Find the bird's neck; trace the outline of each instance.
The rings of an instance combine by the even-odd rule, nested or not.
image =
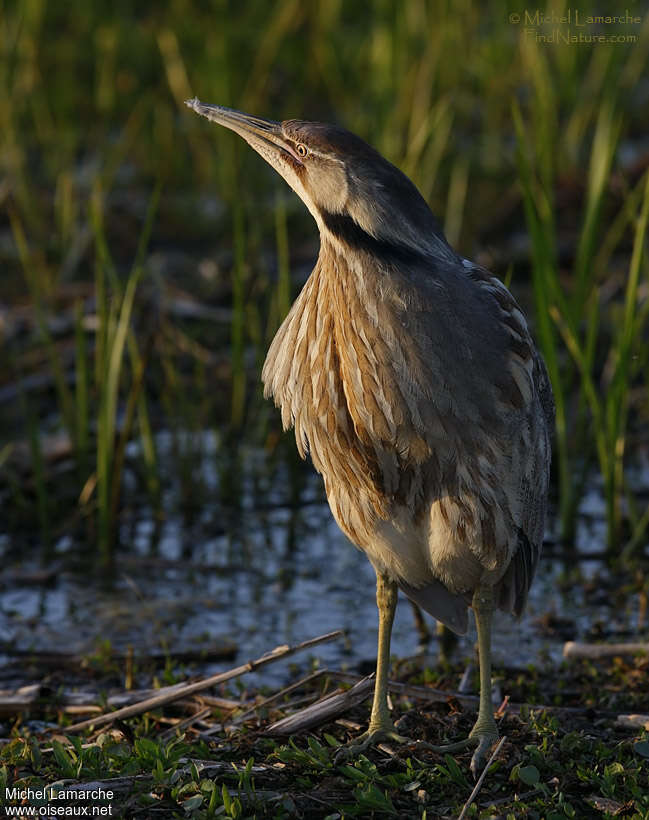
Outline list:
[[[352,217],[346,214],[321,211],[322,221],[320,229],[322,246],[326,249],[330,248],[339,257],[359,256],[372,257],[382,264],[415,264],[425,258],[425,252],[407,243],[392,237],[375,236],[362,228]]]
[[[422,236],[418,236],[396,220],[394,224],[378,222],[368,228],[358,223],[349,213],[337,213],[320,209],[318,222],[321,236],[321,244],[326,253],[332,252],[343,259],[353,256],[362,257],[366,261],[385,267],[397,266],[402,268],[411,266],[422,265],[433,268],[437,264],[457,263],[457,256],[445,239],[441,232]]]

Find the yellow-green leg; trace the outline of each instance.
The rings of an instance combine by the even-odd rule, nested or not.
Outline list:
[[[368,730],[341,750],[342,755],[361,752],[370,746],[388,740],[396,742],[409,742],[408,738],[400,736],[396,731],[389,712],[387,700],[391,633],[397,603],[398,593],[397,585],[386,575],[377,572],[376,598],[379,616],[378,648],[375,686],[373,702]]]
[[[493,610],[493,587],[485,584],[478,587],[474,593],[472,603],[477,627],[480,670],[480,696],[478,717],[467,739],[456,743],[440,746],[431,746],[427,744],[427,748],[440,752],[453,752],[460,751],[470,746],[476,745],[470,766],[474,775],[484,767],[487,757],[487,751],[498,738],[498,730],[495,722],[491,697],[491,629]]]
[[[498,731],[494,717],[492,698],[491,633],[493,610],[493,587],[489,585],[480,585],[475,592],[472,602],[475,615],[478,638],[480,669],[480,696],[478,717],[469,735],[470,739],[478,739],[478,745],[471,760],[471,769],[474,774],[483,768],[487,758],[487,751],[498,738]]]
[[[394,725],[389,712],[387,703],[391,634],[398,598],[398,587],[387,575],[377,573],[376,597],[379,616],[379,623],[376,679],[373,702],[367,738],[371,742],[376,742],[387,739],[402,740],[395,732]]]

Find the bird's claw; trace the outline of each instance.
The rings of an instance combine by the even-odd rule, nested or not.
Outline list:
[[[474,752],[471,761],[470,768],[475,780],[478,776],[484,767],[488,758],[488,752],[493,745],[498,739],[498,734],[476,734],[470,739],[477,742],[477,747]]]
[[[357,738],[341,746],[335,755],[334,762],[336,764],[346,761],[363,753],[372,747],[384,742],[392,742],[402,744],[413,742],[408,738],[398,734],[394,728],[378,728],[376,729],[369,729]]]

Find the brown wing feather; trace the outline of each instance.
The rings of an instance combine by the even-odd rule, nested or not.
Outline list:
[[[324,242],[317,265],[272,344],[262,373],[266,392],[280,405],[285,428],[294,425],[300,454],[309,449],[315,466],[323,474],[332,511],[344,531],[380,567],[388,568],[407,589],[420,589],[438,580],[454,595],[463,595],[486,577],[499,584],[499,600],[505,608],[520,611],[534,572],[541,543],[549,458],[549,387],[543,364],[533,346],[522,313],[505,287],[478,267],[407,271],[370,269],[361,257],[358,271]],[[407,539],[422,542],[411,549]]]

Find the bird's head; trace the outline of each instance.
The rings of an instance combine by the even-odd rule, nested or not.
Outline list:
[[[435,255],[455,255],[444,239],[441,229],[425,201],[413,183],[400,171],[360,138],[345,129],[324,123],[295,120],[279,122],[255,117],[233,109],[203,103],[195,98],[185,103],[194,111],[240,135],[279,173],[300,197],[316,220],[322,236],[345,236],[348,242],[363,244],[363,235],[385,247],[401,247],[406,252],[427,253]]]

